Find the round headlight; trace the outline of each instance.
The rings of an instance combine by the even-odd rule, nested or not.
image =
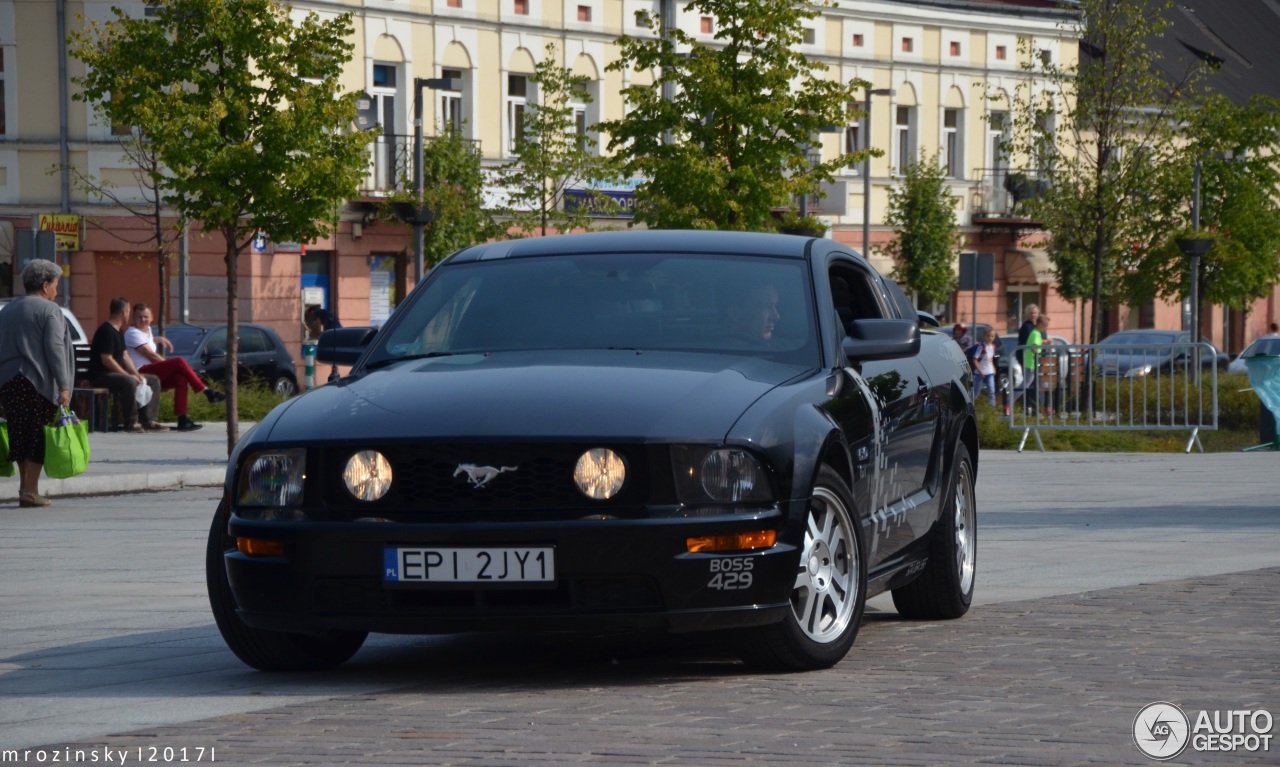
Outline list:
[[[621,456],[608,448],[594,448],[581,455],[574,469],[574,480],[581,492],[589,498],[603,500],[613,497],[620,491],[625,481],[626,467]]]
[[[709,452],[703,460],[701,468],[701,483],[704,490],[711,499],[721,502],[731,502],[767,500],[770,496],[767,480],[761,466],[749,453],[735,449],[722,449]]]
[[[392,470],[390,464],[382,454],[376,451],[367,450],[356,453],[349,459],[343,472],[343,479],[347,489],[356,498],[363,501],[375,501],[383,497],[389,489],[392,481]]]

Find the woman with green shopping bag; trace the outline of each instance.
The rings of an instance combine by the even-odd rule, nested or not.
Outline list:
[[[24,507],[49,507],[50,501],[38,493],[38,478],[45,461],[45,426],[53,423],[61,407],[69,406],[74,369],[73,345],[70,331],[60,309],[54,302],[62,269],[50,261],[36,259],[22,268],[21,279],[27,295],[12,302],[0,315],[0,404],[4,408],[9,440],[9,460],[17,463],[20,483],[19,504]]]

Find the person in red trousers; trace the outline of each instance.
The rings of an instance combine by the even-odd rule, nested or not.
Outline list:
[[[202,428],[202,424],[192,421],[187,415],[187,403],[188,389],[205,395],[211,403],[217,403],[225,400],[225,395],[207,386],[184,359],[177,357],[165,359],[159,351],[161,347],[170,353],[173,348],[172,343],[162,336],[154,336],[151,329],[152,313],[147,305],[140,303],[133,307],[132,323],[125,333],[125,344],[129,356],[140,373],[155,375],[160,379],[162,390],[174,390],[174,410],[178,417],[178,431],[192,431]]]

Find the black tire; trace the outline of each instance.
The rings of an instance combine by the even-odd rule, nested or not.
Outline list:
[[[974,489],[975,477],[971,455],[963,442],[957,444],[948,486],[939,519],[935,524],[931,537],[928,563],[915,580],[892,591],[893,602],[900,615],[909,619],[953,619],[963,616],[971,605],[976,577],[976,505]]]
[[[782,670],[810,670],[830,667],[842,659],[853,644],[863,618],[866,598],[866,565],[860,527],[853,512],[852,495],[842,478],[831,468],[824,466],[820,470],[806,516],[806,530],[788,615],[780,623],[751,630],[743,636],[741,655],[751,665]]]
[[[226,518],[221,504],[212,524],[206,549],[206,580],[210,603],[218,629],[230,649],[245,664],[258,670],[272,672],[311,671],[330,669],[340,665],[352,657],[361,647],[368,634],[363,632],[337,632],[324,636],[316,636],[260,630],[246,625],[236,613],[236,603],[226,575],[225,554],[232,545],[226,533]]]
[[[298,389],[296,382],[287,376],[282,375],[276,378],[272,385],[272,391],[279,396],[287,398],[292,396],[297,393]]]

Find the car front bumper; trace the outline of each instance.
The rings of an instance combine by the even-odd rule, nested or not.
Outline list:
[[[263,522],[231,516],[230,535],[282,542],[284,556],[250,556],[231,549],[225,556],[227,575],[242,621],[259,629],[315,634],[337,630],[419,634],[490,630],[568,631],[700,631],[770,624],[785,617],[800,561],[797,546],[782,540],[767,550],[691,554],[685,541],[691,537],[783,528],[783,514],[777,510],[731,517],[585,520],[528,523],[436,524],[360,522]],[[384,551],[389,547],[536,547],[554,548],[556,580],[545,583],[471,583],[405,584],[384,582]]]

